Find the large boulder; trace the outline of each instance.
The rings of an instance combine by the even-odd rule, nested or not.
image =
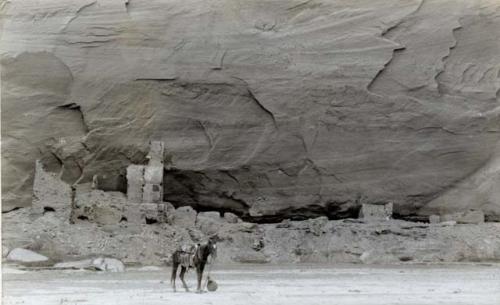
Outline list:
[[[50,259],[49,258],[43,255],[37,253],[33,251],[21,248],[15,248],[10,251],[7,256],[7,260],[23,263],[31,263],[48,261]]]
[[[92,261],[92,266],[96,268],[97,270],[102,271],[118,272],[122,272],[125,270],[125,266],[120,260],[112,258],[106,258],[100,257],[93,260]]]
[[[178,226],[186,228],[192,228],[195,226],[197,215],[196,211],[191,207],[189,206],[183,206],[185,207],[180,207],[175,210],[174,215],[172,220],[172,224]]]
[[[208,236],[216,234],[220,229],[226,222],[224,218],[222,218],[218,212],[201,212],[197,214],[196,223],[196,227]]]
[[[236,223],[241,222],[241,220],[238,216],[233,213],[229,212],[225,212],[223,218],[224,216],[224,220],[229,223]]]
[[[453,213],[456,204],[483,210],[490,219],[498,219],[500,212],[494,185],[487,180],[473,179],[490,194],[481,199],[481,190],[470,200],[453,200],[452,189],[487,164],[500,138],[500,114],[498,110],[500,21],[497,15],[499,2],[471,1],[467,6],[458,1],[383,0],[379,1],[227,0],[118,1],[60,0],[46,1],[24,0],[5,3],[0,46],[2,57],[2,189],[5,210],[30,205],[34,161],[41,158],[69,182],[88,182],[97,174],[106,190],[125,191],[126,166],[144,163],[150,140],[162,140],[165,144],[164,199],[177,206],[192,205],[198,210],[217,209],[264,221],[275,221],[288,217],[310,217],[326,215],[330,218],[356,217],[361,203],[394,202],[394,213],[413,216],[432,199],[433,205],[420,212],[427,216],[443,208]],[[60,145],[60,138],[74,137]],[[437,200],[445,192],[451,195]]]

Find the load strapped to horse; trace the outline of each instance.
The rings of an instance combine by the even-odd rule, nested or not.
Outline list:
[[[194,245],[184,245],[173,253],[172,258],[172,267],[171,282],[174,292],[176,291],[176,285],[175,283],[177,275],[177,270],[180,264],[181,268],[179,276],[186,291],[189,291],[188,287],[184,279],[185,272],[191,268],[196,268],[197,276],[197,291],[202,292],[202,281],[204,269],[210,255],[211,261],[210,269],[217,254],[217,249],[215,241],[211,238],[207,243]],[[208,276],[204,286],[209,285],[209,291],[215,291],[217,288],[217,284]]]

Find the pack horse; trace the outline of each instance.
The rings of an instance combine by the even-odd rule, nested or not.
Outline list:
[[[197,292],[201,292],[202,290],[201,284],[203,276],[204,269],[210,255],[213,261],[217,253],[216,242],[211,239],[206,244],[198,244],[195,246],[188,248],[183,247],[183,248],[175,251],[172,256],[172,267],[171,282],[174,292],[176,291],[176,285],[175,283],[177,275],[177,270],[180,264],[181,268],[179,276],[186,291],[189,291],[188,287],[184,279],[185,274],[189,268],[195,268],[197,273]]]

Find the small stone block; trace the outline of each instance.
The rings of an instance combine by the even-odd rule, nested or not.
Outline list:
[[[394,203],[390,202],[389,203],[381,204],[363,204],[361,209],[360,212],[360,218],[366,219],[371,220],[369,219],[378,220],[387,220],[391,218],[392,217],[393,209],[393,204]]]
[[[442,218],[438,215],[430,215],[429,218],[429,223],[433,224],[440,223],[441,219]]]

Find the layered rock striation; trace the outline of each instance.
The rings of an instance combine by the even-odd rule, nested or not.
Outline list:
[[[150,140],[165,142],[163,199],[177,206],[189,205],[199,211],[213,210],[235,213],[246,220],[269,221],[325,215],[332,219],[356,215],[362,203],[393,202],[396,215],[402,216],[457,212],[466,209],[481,209],[492,220],[500,218],[500,199],[496,194],[498,187],[497,149],[500,133],[500,6],[498,1],[387,0],[381,1],[214,1],[190,0],[174,1],[130,0],[9,1],[1,4],[2,124],[2,189],[4,211],[31,205],[34,166],[36,158],[70,185],[89,183],[97,175],[100,190],[127,192],[126,169],[130,164],[145,164]],[[477,195],[465,197],[458,194],[470,188]]]

